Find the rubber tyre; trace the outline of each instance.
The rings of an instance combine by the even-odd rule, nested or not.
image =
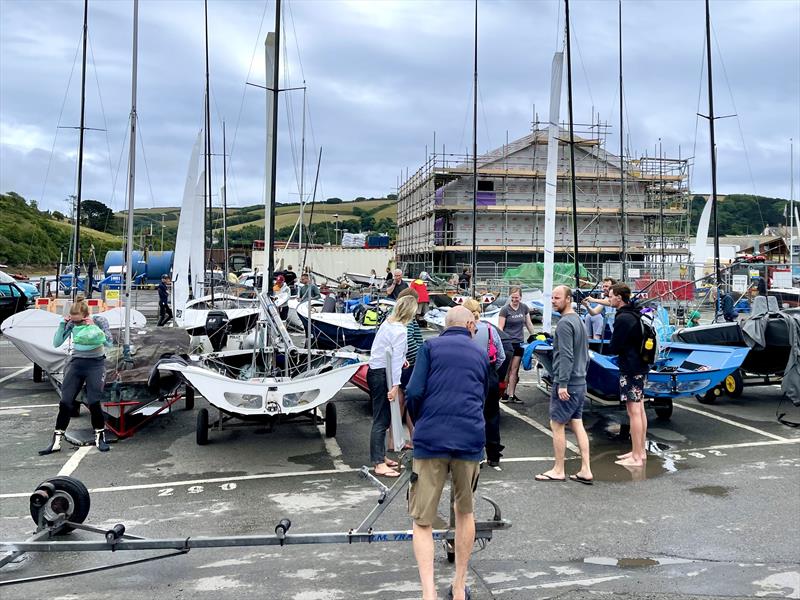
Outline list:
[[[716,387],[706,392],[703,396],[695,396],[701,404],[709,405],[713,405],[717,403],[717,399],[720,394],[720,388]]]
[[[723,382],[724,389],[727,395],[732,398],[738,398],[742,395],[744,387],[743,378],[740,369],[734,370],[734,372],[727,376]]]
[[[199,410],[197,414],[196,435],[196,441],[197,445],[203,446],[208,444],[209,420],[209,414],[207,409],[204,408]]]
[[[327,402],[325,410],[325,436],[328,438],[332,438],[336,436],[337,428],[337,413],[335,405],[333,402]]]
[[[74,505],[73,513],[69,518],[70,521],[77,523],[83,523],[89,514],[90,506],[90,498],[88,490],[81,481],[71,477],[65,476],[61,476],[48,479],[41,483],[49,483],[53,485],[57,491],[61,491],[66,493],[72,498]],[[30,514],[34,522],[38,525],[39,514],[42,509],[29,504]],[[59,535],[71,532],[75,528],[68,526],[64,526],[59,531]]]
[[[185,390],[185,398],[184,396],[186,410],[193,410],[195,405],[195,389],[190,385],[186,383]]]
[[[43,369],[37,364],[33,362],[33,381],[37,383],[42,382],[43,378]]]
[[[662,404],[653,406],[657,417],[660,421],[669,421],[673,413],[673,403],[672,399],[668,399],[667,403]]]

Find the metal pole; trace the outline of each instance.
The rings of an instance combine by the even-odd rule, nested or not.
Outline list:
[[[718,290],[716,304],[717,313],[720,305],[719,288],[721,281],[718,217],[717,208],[716,154],[715,140],[713,92],[710,16],[710,5],[709,0],[705,0],[707,58],[708,80],[708,92],[710,140],[711,164],[712,204],[712,215],[714,226],[714,245],[715,279]]]
[[[577,203],[575,180],[575,162],[574,141],[573,108],[570,35],[569,0],[565,0],[566,43],[567,53],[567,73],[568,95],[569,128],[570,144],[570,170],[572,201],[573,223],[573,234],[575,266],[575,290],[579,289],[580,285],[578,251]]]
[[[123,357],[125,361],[131,360],[130,337],[130,325],[131,293],[133,270],[133,235],[134,219],[135,175],[137,103],[138,47],[138,0],[134,0],[133,8],[134,12],[133,22],[132,61],[130,129],[129,164],[128,195],[127,211],[126,264],[124,299],[125,323],[123,349]]]
[[[210,123],[210,85],[209,62],[208,25],[208,17],[207,0],[204,0],[204,6],[205,28],[205,58],[206,100],[205,104],[206,140],[206,158],[205,162],[206,172],[206,177],[204,181],[208,215],[208,253],[207,268],[210,279],[210,285],[211,303],[214,304],[213,255],[213,210],[211,192],[212,188],[211,159],[212,149]]]
[[[80,226],[82,191],[82,180],[84,145],[85,115],[85,98],[86,76],[87,49],[88,27],[88,0],[84,0],[84,10],[82,48],[82,65],[81,88],[79,144],[77,190],[76,208],[75,212],[74,249],[72,259],[72,288],[71,293],[73,302],[76,298],[78,286],[77,270],[80,264]]]
[[[794,248],[794,239],[796,223],[795,224],[794,205],[794,173],[793,150],[793,141],[790,137],[790,206],[790,224],[789,247],[789,253],[790,277],[793,282]]]
[[[659,196],[660,228],[661,260],[661,279],[665,280],[665,246],[664,223],[664,191],[663,168],[663,157],[661,139],[659,137],[659,175],[660,179]]]
[[[620,151],[619,155],[620,159],[620,199],[621,221],[621,240],[622,280],[626,279],[627,251],[626,239],[627,221],[625,207],[625,187],[624,164],[624,124],[623,113],[624,109],[623,86],[623,57],[622,34],[622,0],[619,0],[619,94],[620,98],[619,111],[620,137]]]
[[[266,289],[271,290],[273,281],[274,263],[274,246],[273,241],[275,226],[277,154],[278,110],[279,88],[279,64],[280,48],[281,0],[276,0],[275,31],[275,63],[273,72],[272,93],[273,100],[272,107],[272,128],[273,132],[271,154],[272,152],[269,204],[271,230],[265,242],[267,254],[267,271],[264,275],[267,285]]]
[[[478,0],[475,0],[474,33],[474,56],[473,109],[473,195],[472,218],[472,255],[471,294],[473,298],[476,295],[477,261],[477,195],[478,191],[477,160],[477,113],[478,85]]]
[[[223,238],[224,265],[223,274],[227,277],[227,272],[230,267],[229,262],[229,251],[227,229],[227,164],[226,141],[226,134],[225,123],[224,120],[222,124],[223,132],[223,176],[222,199],[222,216]]]

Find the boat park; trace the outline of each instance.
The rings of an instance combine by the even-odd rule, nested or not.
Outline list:
[[[99,600],[112,597],[153,599],[412,600],[422,596],[407,502],[413,452],[399,413],[393,416],[387,456],[398,462],[396,480],[368,465],[372,410],[366,374],[375,336],[398,302],[389,285],[407,285],[427,299],[417,319],[426,340],[445,330],[448,310],[477,299],[476,318],[496,326],[511,295],[519,292],[537,331],[525,333],[519,386],[499,404],[502,460],[482,460],[476,496],[476,534],[466,581],[475,600],[693,599],[800,598],[800,215],[794,199],[794,141],[789,142],[789,200],[719,192],[716,159],[736,144],[715,142],[715,113],[710,1],[705,0],[702,102],[710,149],[689,155],[675,138],[640,151],[629,148],[623,80],[623,2],[619,2],[617,124],[592,107],[588,119],[574,113],[570,0],[553,3],[557,44],[537,80],[550,83],[547,115],[533,110],[522,131],[479,149],[478,16],[487,2],[474,1],[470,143],[446,146],[435,130],[417,168],[404,167],[386,198],[357,197],[347,222],[342,198],[316,199],[323,147],[319,146],[316,176],[307,171],[306,83],[280,34],[297,36],[291,2],[276,0],[273,27],[263,12],[256,49],[264,61],[263,82],[242,84],[260,89],[258,137],[248,131],[245,153],[265,155],[247,179],[248,194],[262,200],[229,218],[226,122],[217,123],[209,63],[209,4],[203,1],[205,61],[203,124],[194,133],[179,206],[160,213],[160,251],[151,219],[146,234],[136,196],[139,2],[133,1],[130,107],[124,209],[117,213],[82,195],[85,132],[105,131],[85,124],[89,1],[83,7],[81,82],[80,124],[79,129],[77,195],[70,197],[71,216],[40,208],[13,191],[1,196],[5,206],[70,233],[57,261],[36,260],[36,234],[16,244],[0,276],[0,595],[1,599]],[[540,478],[555,461],[549,407],[558,313],[552,300],[554,286],[568,286],[576,309],[603,302],[613,281],[628,283],[650,356],[644,392],[648,423],[643,467],[617,460],[631,447],[630,425],[619,396],[620,365],[610,346],[613,324],[606,315],[589,348],[584,424],[589,435],[593,480]],[[101,399],[103,422],[94,429],[86,405],[75,406],[67,432],[52,427],[72,361],[104,343]],[[433,528],[437,589],[446,591],[454,570],[455,522],[447,484]],[[93,347],[62,336],[71,303],[87,300],[84,324],[108,331]],[[298,216],[286,221],[286,168],[277,157],[290,146],[299,191]],[[114,234],[89,228],[86,206],[119,224]],[[566,473],[580,469],[580,451],[567,433]],[[734,222],[729,206],[757,206],[750,223]],[[710,172],[703,194],[696,191],[697,168]],[[102,261],[95,254],[97,239],[109,245]],[[164,245],[165,215],[175,238]]]

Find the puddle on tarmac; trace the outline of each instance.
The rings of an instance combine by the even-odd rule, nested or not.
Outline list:
[[[653,558],[639,558],[627,557],[623,558],[605,557],[588,557],[583,560],[584,563],[608,566],[615,566],[621,568],[645,568],[655,566],[693,563],[694,561],[687,559],[665,557]]]
[[[591,449],[591,467],[595,480],[606,482],[641,481],[661,476],[665,474],[677,472],[679,465],[671,456],[672,447],[668,444],[648,439],[647,444],[648,459],[642,467],[623,466],[616,463],[617,456],[630,451],[630,440],[622,438],[619,434],[619,424],[605,419],[600,419],[589,427],[592,434]],[[690,467],[680,464],[681,471]]]
[[[701,486],[687,489],[692,493],[708,495],[714,497],[724,498],[729,496],[733,488],[722,486],[718,486],[710,485],[708,486]]]

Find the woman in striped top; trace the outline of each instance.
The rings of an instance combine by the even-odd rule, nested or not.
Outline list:
[[[399,392],[400,410],[403,415],[409,431],[409,439],[413,438],[413,423],[410,416],[405,412],[405,389],[411,377],[415,363],[418,350],[423,345],[423,340],[420,326],[415,318],[407,324],[407,348],[405,358],[406,361],[403,367]],[[417,300],[419,294],[412,287],[403,291],[399,294],[398,299],[406,296],[410,296]],[[413,447],[410,442],[405,446],[408,450]],[[390,431],[390,445],[393,445],[391,439],[391,428]]]

